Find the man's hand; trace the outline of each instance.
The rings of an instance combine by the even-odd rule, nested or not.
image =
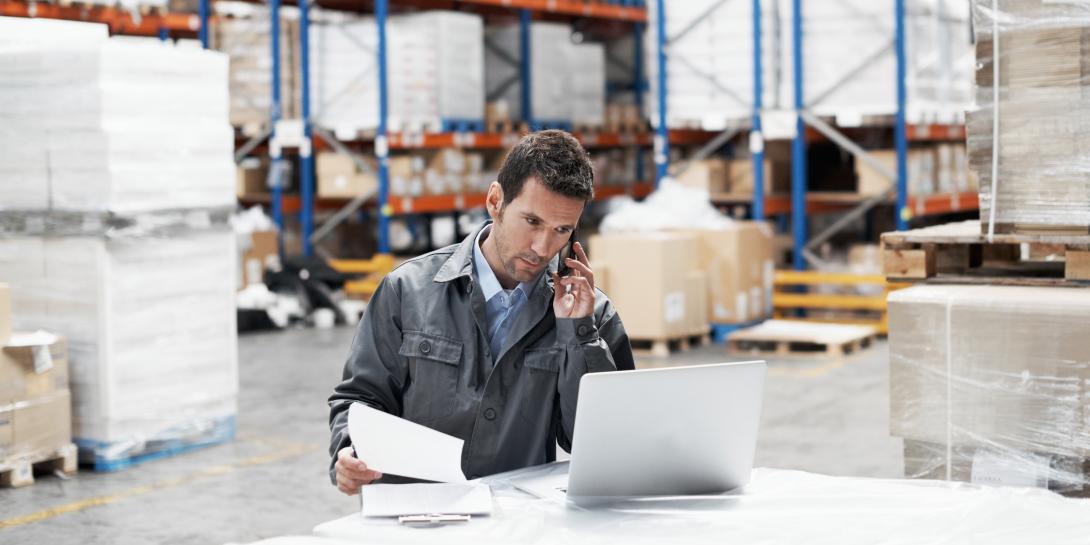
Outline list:
[[[338,489],[345,494],[350,496],[359,493],[361,486],[369,484],[382,476],[380,472],[368,469],[367,464],[353,456],[353,448],[349,446],[342,449],[338,452],[335,468]]]
[[[571,271],[571,275],[564,277],[559,277],[554,271],[553,276],[555,290],[554,295],[553,307],[556,318],[579,318],[590,316],[593,312],[595,300],[594,283],[594,275],[589,265],[589,261],[581,244],[577,242],[573,244],[573,252],[578,259],[567,259],[566,264]]]

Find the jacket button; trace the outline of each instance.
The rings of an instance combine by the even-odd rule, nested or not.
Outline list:
[[[421,353],[426,354],[424,355],[431,353],[431,345],[429,341],[422,341],[419,345],[419,349]]]
[[[490,421],[494,420],[496,417],[496,412],[493,408],[488,408],[484,413],[485,418]]]
[[[577,330],[577,334],[580,336],[584,336],[587,335],[588,331],[588,327],[585,325],[580,325]]]

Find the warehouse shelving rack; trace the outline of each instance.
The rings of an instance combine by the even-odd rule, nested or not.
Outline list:
[[[713,195],[713,203],[723,205],[749,205],[753,219],[762,220],[769,216],[790,217],[794,243],[793,266],[800,270],[821,261],[811,250],[877,206],[893,199],[896,227],[903,231],[912,217],[971,211],[978,207],[977,195],[973,193],[940,194],[917,197],[908,194],[906,161],[908,142],[964,140],[965,125],[906,124],[906,92],[905,13],[904,0],[892,0],[891,13],[895,23],[894,49],[896,58],[897,111],[893,121],[897,159],[897,171],[891,172],[843,132],[809,111],[804,99],[803,30],[803,0],[791,0],[793,48],[791,52],[794,69],[790,81],[794,88],[793,114],[796,120],[791,156],[792,179],[790,196],[765,196],[762,116],[768,112],[763,103],[762,0],[752,0],[753,74],[754,97],[749,129],[749,142],[753,158],[754,190],[752,195]],[[894,182],[893,188],[881,194],[867,197],[853,194],[829,193],[807,193],[806,143],[821,139],[832,141]],[[656,59],[658,64],[657,107],[658,123],[655,140],[656,179],[660,180],[669,174],[669,149],[672,139],[668,137],[666,64],[669,60],[668,47],[677,37],[666,36],[665,0],[655,0],[656,18]],[[807,214],[841,212],[841,217],[822,232],[808,240]],[[744,129],[735,127],[726,130],[694,154],[695,159],[705,158]],[[718,0],[697,19],[708,16],[730,0]]]
[[[285,215],[299,213],[304,254],[311,254],[319,241],[335,227],[372,202],[372,195],[362,195],[350,200],[315,198],[313,154],[316,150],[329,149],[349,155],[364,172],[371,170],[355,148],[363,146],[374,150],[377,161],[378,190],[373,199],[378,221],[378,250],[381,255],[389,252],[389,222],[391,217],[404,214],[450,212],[484,205],[484,194],[402,197],[389,195],[389,176],[387,162],[391,151],[417,149],[464,148],[481,149],[504,149],[517,141],[517,135],[480,132],[469,130],[432,133],[391,132],[387,119],[386,48],[385,23],[390,11],[391,0],[375,0],[372,5],[378,30],[377,58],[380,105],[378,129],[373,134],[358,140],[344,141],[327,131],[313,127],[309,115],[309,72],[301,66],[301,85],[304,93],[302,127],[292,126],[292,138],[282,138],[278,115],[280,99],[274,85],[273,109],[269,131],[256,136],[242,146],[240,157],[260,146],[262,139],[267,138],[274,164],[281,160],[283,150],[291,146],[299,150],[301,180],[299,196],[284,195],[277,182],[268,201],[274,220],[282,229]],[[530,107],[529,34],[532,16],[588,18],[632,25],[638,48],[647,10],[636,2],[592,3],[556,0],[467,0],[456,2],[405,0],[396,5],[424,9],[450,8],[456,6],[476,6],[488,12],[519,13],[521,59],[519,75],[521,81],[523,110],[527,112],[526,123],[532,129],[545,122],[534,121]],[[651,145],[649,135],[601,133],[577,135],[587,148]],[[638,180],[626,188],[600,187],[596,192],[599,199],[626,193],[639,198],[651,192],[651,184]],[[274,24],[272,28],[273,81],[279,81],[279,26]],[[301,64],[305,66],[309,56],[305,27],[301,24]],[[326,222],[315,228],[314,219],[316,210],[336,210]],[[308,20],[309,1],[297,0],[301,22]],[[636,89],[642,86],[641,63],[636,62],[634,79]],[[269,0],[272,21],[277,21],[278,0]],[[330,2],[322,7],[358,10],[358,5],[348,6]],[[464,128],[476,129],[473,123],[457,123]],[[693,138],[692,134],[677,138]]]

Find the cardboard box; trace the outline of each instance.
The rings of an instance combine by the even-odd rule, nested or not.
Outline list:
[[[944,444],[910,440],[904,440],[905,477],[938,480],[953,480],[988,486],[1013,486],[1045,488],[1067,496],[1080,497],[1090,497],[1090,459],[1085,458],[1058,456],[1047,453],[1025,452],[1007,449],[995,449],[967,446],[953,446],[949,448]]]
[[[240,289],[249,285],[263,283],[264,279],[264,272],[274,261],[278,262],[279,258],[278,239],[276,231],[258,231],[250,234],[250,246],[242,250],[240,272]]]
[[[675,232],[671,233],[635,233],[596,235],[590,238],[590,254],[609,271],[607,276],[608,294],[621,316],[628,334],[631,338],[652,340],[673,338],[694,334],[692,312],[705,308],[706,300],[688,286],[692,272],[699,271],[700,241],[695,234]]]
[[[676,178],[677,182],[685,186],[713,193],[729,192],[730,178],[730,164],[724,159],[705,159],[690,163]]]
[[[764,186],[766,194],[778,194],[791,193],[791,165],[790,160],[771,159],[766,156],[764,163]],[[742,158],[729,161],[729,192],[736,194],[752,194],[754,190],[753,158]]]
[[[422,195],[424,191],[424,180],[426,165],[424,158],[418,155],[399,155],[389,157],[387,162],[389,178],[389,189],[390,195],[406,197],[416,197]]]
[[[267,181],[268,173],[268,165],[266,161],[259,160],[255,158],[247,158],[236,166],[236,195],[240,197],[251,195],[269,193]]]
[[[449,149],[434,150],[420,154],[425,163],[424,184],[424,194],[433,195],[451,195],[463,193],[465,186],[465,179],[468,172],[467,160],[464,153],[460,149],[447,148]]]
[[[909,193],[913,195],[929,195],[935,193],[939,185],[937,180],[939,175],[938,162],[939,158],[934,147],[910,148],[906,156],[906,164],[909,183]],[[855,166],[857,177],[857,192],[866,195],[877,195],[893,187],[895,183],[855,156]],[[891,171],[897,173],[897,152],[893,150],[873,150],[868,152],[869,156],[877,160]]]
[[[0,283],[0,345],[6,344],[11,335],[12,314],[11,295],[10,289],[7,284]]]
[[[370,172],[361,172],[350,156],[332,152],[322,152],[317,155],[316,163],[317,195],[322,198],[351,199],[361,195],[371,195],[377,191],[378,184],[375,172],[376,165],[372,159],[368,161],[372,168]]]
[[[771,315],[772,307],[771,301],[774,271],[772,231],[764,222],[736,222],[731,229],[721,230],[696,231],[691,233],[699,237],[701,244],[701,269],[707,273],[708,293],[707,320],[712,323],[744,323]]]
[[[6,345],[0,349],[0,405],[29,400],[51,395],[69,389],[69,369],[67,344],[64,338],[46,333],[15,333]]]
[[[0,459],[9,457],[31,455],[55,450],[71,442],[72,436],[71,399],[68,391],[64,390],[46,396],[23,402],[0,409]]]
[[[889,295],[890,404],[890,429],[892,436],[934,443],[1007,449],[1075,457],[1090,457],[1090,336],[1086,335],[1086,324],[1090,322],[1090,290],[1033,287],[928,285],[899,290]]]

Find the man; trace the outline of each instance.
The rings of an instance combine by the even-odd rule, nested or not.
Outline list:
[[[570,452],[580,377],[586,373],[634,368],[630,345],[619,316],[606,296],[594,287],[594,275],[582,246],[575,242],[566,264],[571,273],[559,278],[552,263],[571,238],[586,204],[593,199],[593,169],[586,153],[576,139],[562,131],[550,130],[526,135],[509,153],[497,178],[488,189],[485,206],[492,219],[460,243],[410,260],[391,272],[377,289],[360,324],[340,384],[330,399],[332,481],[349,496],[382,475],[354,457],[347,429],[348,407],[356,401],[465,440],[461,469],[471,478],[554,461],[556,443]]]

